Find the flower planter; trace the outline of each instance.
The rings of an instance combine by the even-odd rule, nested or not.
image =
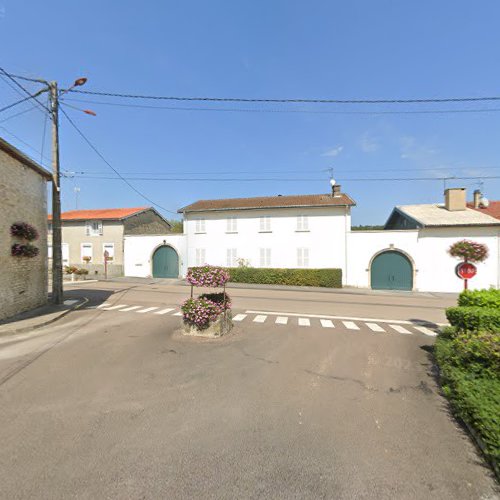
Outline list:
[[[203,329],[199,329],[195,326],[185,323],[184,322],[182,334],[189,336],[194,336],[210,338],[218,338],[230,332],[233,326],[231,310],[227,310],[225,314],[223,313],[215,320],[210,322],[208,327]]]

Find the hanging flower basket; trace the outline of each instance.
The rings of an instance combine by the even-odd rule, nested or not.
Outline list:
[[[468,240],[462,240],[451,245],[448,251],[451,256],[456,257],[462,259],[467,262],[482,262],[487,259],[488,255],[488,247],[483,244]]]
[[[17,238],[24,239],[28,241],[33,241],[38,239],[39,235],[37,230],[31,225],[27,223],[23,222],[18,222],[20,223],[15,223],[11,225],[10,230],[12,236]]]
[[[205,265],[207,266],[192,267],[188,269],[186,279],[191,285],[199,287],[214,287],[212,288],[222,287],[229,281],[230,275],[226,270],[220,267]]]
[[[11,255],[15,257],[26,257],[31,258],[35,257],[39,255],[39,248],[29,243],[27,244],[21,244],[17,243],[11,246]]]

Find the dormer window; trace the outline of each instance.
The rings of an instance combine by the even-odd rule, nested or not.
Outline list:
[[[89,236],[98,236],[103,234],[103,226],[102,221],[97,220],[93,220],[91,221],[86,221],[86,235]]]

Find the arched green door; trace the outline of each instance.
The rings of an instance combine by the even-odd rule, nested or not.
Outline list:
[[[394,290],[412,290],[413,286],[413,270],[411,262],[406,256],[399,252],[395,251],[386,251],[376,256],[371,265],[371,289]]]
[[[153,259],[153,277],[158,278],[178,278],[179,274],[179,261],[177,253],[172,247],[164,245],[160,247],[154,252]]]

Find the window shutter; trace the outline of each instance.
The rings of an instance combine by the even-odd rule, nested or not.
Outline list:
[[[88,237],[90,235],[91,227],[91,223],[90,221],[86,221],[85,226],[85,233]]]
[[[103,233],[103,225],[102,221],[99,221],[99,235],[102,235]]]

